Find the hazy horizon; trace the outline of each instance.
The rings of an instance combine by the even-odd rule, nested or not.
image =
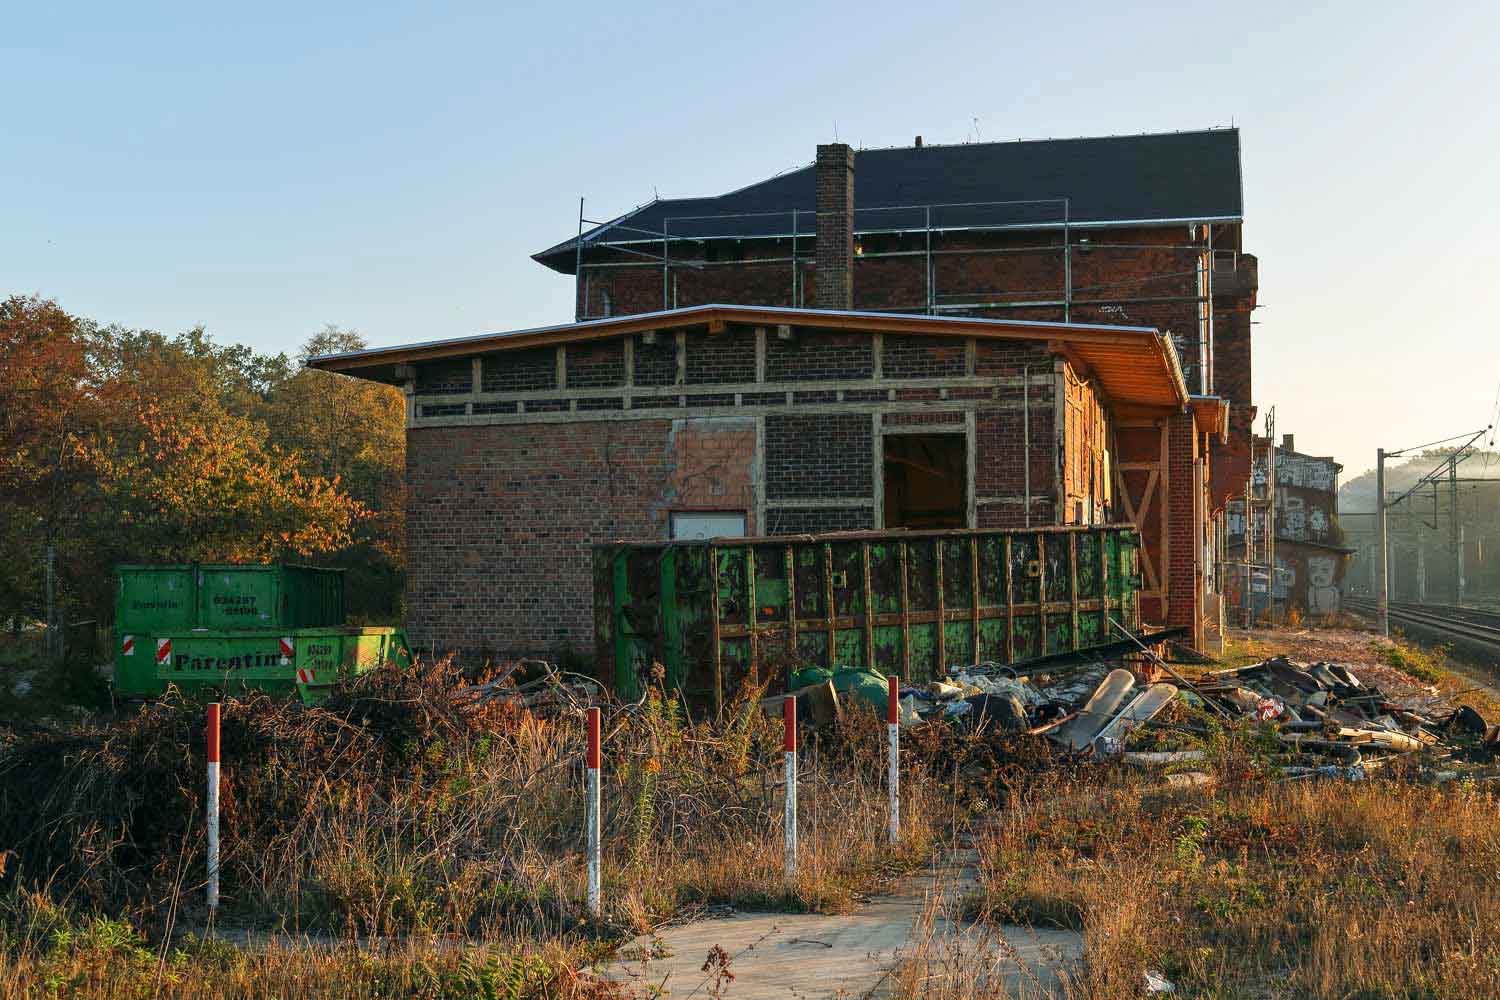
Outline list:
[[[1349,478],[1373,464],[1376,446],[1404,447],[1479,427],[1493,419],[1500,365],[1481,316],[1496,249],[1500,207],[1482,195],[1497,149],[1492,41],[1500,24],[1496,9],[1434,13],[1343,4],[1242,9],[1086,7],[1082,15],[1059,18],[1056,6],[926,5],[880,4],[659,9],[588,5],[518,12],[481,5],[371,9],[263,5],[227,23],[200,6],[78,5],[66,13],[13,12],[0,71],[10,102],[0,174],[11,197],[0,255],[1,294],[39,294],[97,320],[175,332],[203,323],[218,340],[289,353],[327,322],[357,329],[375,346],[570,320],[572,283],[529,259],[574,231],[580,194],[593,218],[609,218],[651,198],[717,194],[810,161],[814,144],[836,137],[859,146],[1100,135],[1237,126],[1242,130],[1246,250],[1260,258],[1260,303],[1255,319],[1254,402],[1307,452],[1336,456]]]

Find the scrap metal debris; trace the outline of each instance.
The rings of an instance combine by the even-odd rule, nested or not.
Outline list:
[[[1469,705],[1452,706],[1433,696],[1415,699],[1383,691],[1377,684],[1344,665],[1330,662],[1300,663],[1283,656],[1238,668],[1214,671],[1193,684],[1193,693],[1204,700],[1237,710],[1241,715],[1272,724],[1289,755],[1282,771],[1290,778],[1321,776],[1360,780],[1375,768],[1401,756],[1427,751],[1432,761],[1460,755],[1487,761],[1497,749],[1496,731]]]
[[[1300,663],[1281,656],[1246,666],[1201,673],[1192,678],[1166,668],[1149,652],[1134,663],[1137,672],[1099,662],[1064,672],[1019,675],[1015,666],[987,664],[952,669],[944,680],[900,689],[903,722],[943,719],[975,733],[1040,735],[1069,755],[1118,758],[1139,767],[1202,767],[1208,755],[1200,746],[1213,725],[1246,723],[1267,728],[1266,736],[1282,749],[1269,755],[1273,764],[1289,779],[1318,777],[1360,780],[1384,764],[1407,755],[1419,756],[1433,781],[1453,780],[1455,758],[1487,762],[1500,755],[1500,726],[1492,725],[1473,706],[1449,704],[1430,688],[1408,685],[1401,691],[1381,687],[1386,679],[1374,668],[1362,675],[1346,665],[1330,662]],[[1186,772],[1176,784],[1193,787],[1212,780],[1202,770]],[[1163,732],[1189,737],[1185,743],[1151,738]],[[1158,719],[1173,704],[1181,708],[1165,722]],[[1142,679],[1170,675],[1171,683]]]

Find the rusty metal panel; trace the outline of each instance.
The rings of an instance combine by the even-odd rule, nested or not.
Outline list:
[[[769,682],[775,690],[799,667],[862,668],[920,683],[977,662],[1017,662],[1046,653],[1079,650],[1113,641],[1108,618],[1138,628],[1140,534],[1130,525],[1053,527],[996,531],[867,532],[600,545],[595,550],[597,648],[612,658],[600,668],[623,698],[639,698],[654,662],[663,665],[666,683],[693,704],[718,710],[745,684]]]

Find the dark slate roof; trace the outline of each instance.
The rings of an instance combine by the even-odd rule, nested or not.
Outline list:
[[[1082,226],[1129,222],[1239,220],[1243,213],[1238,129],[1228,129],[1112,137],[1024,141],[857,150],[855,157],[856,233],[924,229],[929,205],[933,228],[1061,225],[1064,220]],[[657,200],[584,233],[585,246],[660,242],[662,231],[685,238],[748,238],[814,234],[815,193],[812,164],[716,197]],[[564,273],[573,273],[575,238],[534,254],[534,259]]]

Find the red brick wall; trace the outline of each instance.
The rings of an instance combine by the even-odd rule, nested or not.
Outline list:
[[[587,651],[591,644],[590,545],[609,538],[665,538],[671,510],[745,511],[749,530],[776,533],[872,527],[875,513],[874,430],[881,426],[974,427],[976,524],[986,528],[1025,526],[1029,485],[1031,525],[1089,519],[1103,513],[1105,447],[1116,461],[1155,461],[1159,433],[1118,428],[1086,376],[1071,379],[1043,342],[883,337],[880,364],[886,377],[990,379],[989,384],[891,389],[874,382],[874,345],[869,335],[798,330],[790,341],[767,335],[767,374],[771,379],[837,379],[848,388],[810,384],[804,389],[729,394],[714,387],[754,379],[755,348],[752,330],[733,327],[721,334],[688,336],[684,385],[678,382],[676,337],[634,338],[635,380],[632,408],[650,413],[643,419],[416,427],[408,433],[410,620],[414,638],[475,651]],[[1195,622],[1194,460],[1202,443],[1184,413],[1169,422],[1170,489],[1154,511],[1167,510],[1171,522],[1163,539],[1153,515],[1143,527],[1148,553],[1170,548],[1166,610],[1146,608],[1147,616],[1183,624]],[[623,385],[624,341],[604,341],[567,348],[567,387],[556,389],[556,399],[528,400],[527,412],[561,413],[577,388]],[[485,384],[555,385],[555,353],[485,358]],[[740,406],[765,408],[735,416],[696,416],[693,406]],[[922,412],[871,414],[891,400],[927,404]],[[473,402],[479,412],[515,414],[514,402]],[[428,386],[461,380],[462,363],[448,373],[433,368]],[[757,466],[755,413],[763,414],[765,452]],[[620,398],[575,398],[580,413]],[[763,488],[765,522],[756,525],[757,491]],[[1123,499],[1113,496],[1109,516],[1125,518]],[[1236,432],[1247,431],[1244,408],[1235,408]],[[979,402],[971,417],[954,404]],[[1059,378],[1067,385],[1059,408]]]
[[[1252,318],[1258,284],[1258,261],[1253,255],[1241,254],[1236,261],[1236,270],[1231,274],[1215,274],[1214,322],[1216,393],[1231,400],[1230,425],[1227,444],[1214,443],[1211,447],[1213,463],[1211,486],[1211,507],[1220,511],[1229,498],[1242,495],[1251,467],[1251,436],[1255,410],[1252,404]]]
[[[667,454],[671,421],[647,421],[414,428],[408,430],[407,465],[407,628],[417,648],[458,648],[470,652],[516,652],[592,648],[591,543],[612,538],[660,537],[670,476]]]
[[[855,199],[854,152],[846,143],[818,145],[815,171],[816,191],[816,308],[846,310],[852,307],[853,228]]]
[[[1198,439],[1191,411],[1172,416],[1168,426],[1169,504],[1168,532],[1170,540],[1167,624],[1171,626],[1195,626],[1198,619],[1198,591],[1195,580],[1195,565],[1200,549],[1194,530],[1196,460],[1199,456]]]
[[[1013,341],[977,343],[975,350],[975,374],[982,377],[1021,378],[1029,376],[1033,384],[1025,391],[1019,386],[997,389],[996,408],[980,410],[976,415],[976,469],[977,527],[1002,528],[1053,524],[1056,517],[1056,493],[1055,384],[1052,355],[1040,344]],[[1030,520],[1026,517],[1029,486]],[[1022,445],[1029,440],[1029,452]]]
[[[723,417],[685,421],[675,425],[666,452],[672,459],[667,497],[672,510],[737,512],[745,514],[747,534],[757,534],[760,528],[755,521],[754,457],[756,448],[756,427],[754,418]]]
[[[765,459],[767,504],[773,506],[777,500],[839,498],[844,497],[868,498],[873,496],[873,419],[870,413],[853,412],[846,414],[773,414],[765,417]]]

